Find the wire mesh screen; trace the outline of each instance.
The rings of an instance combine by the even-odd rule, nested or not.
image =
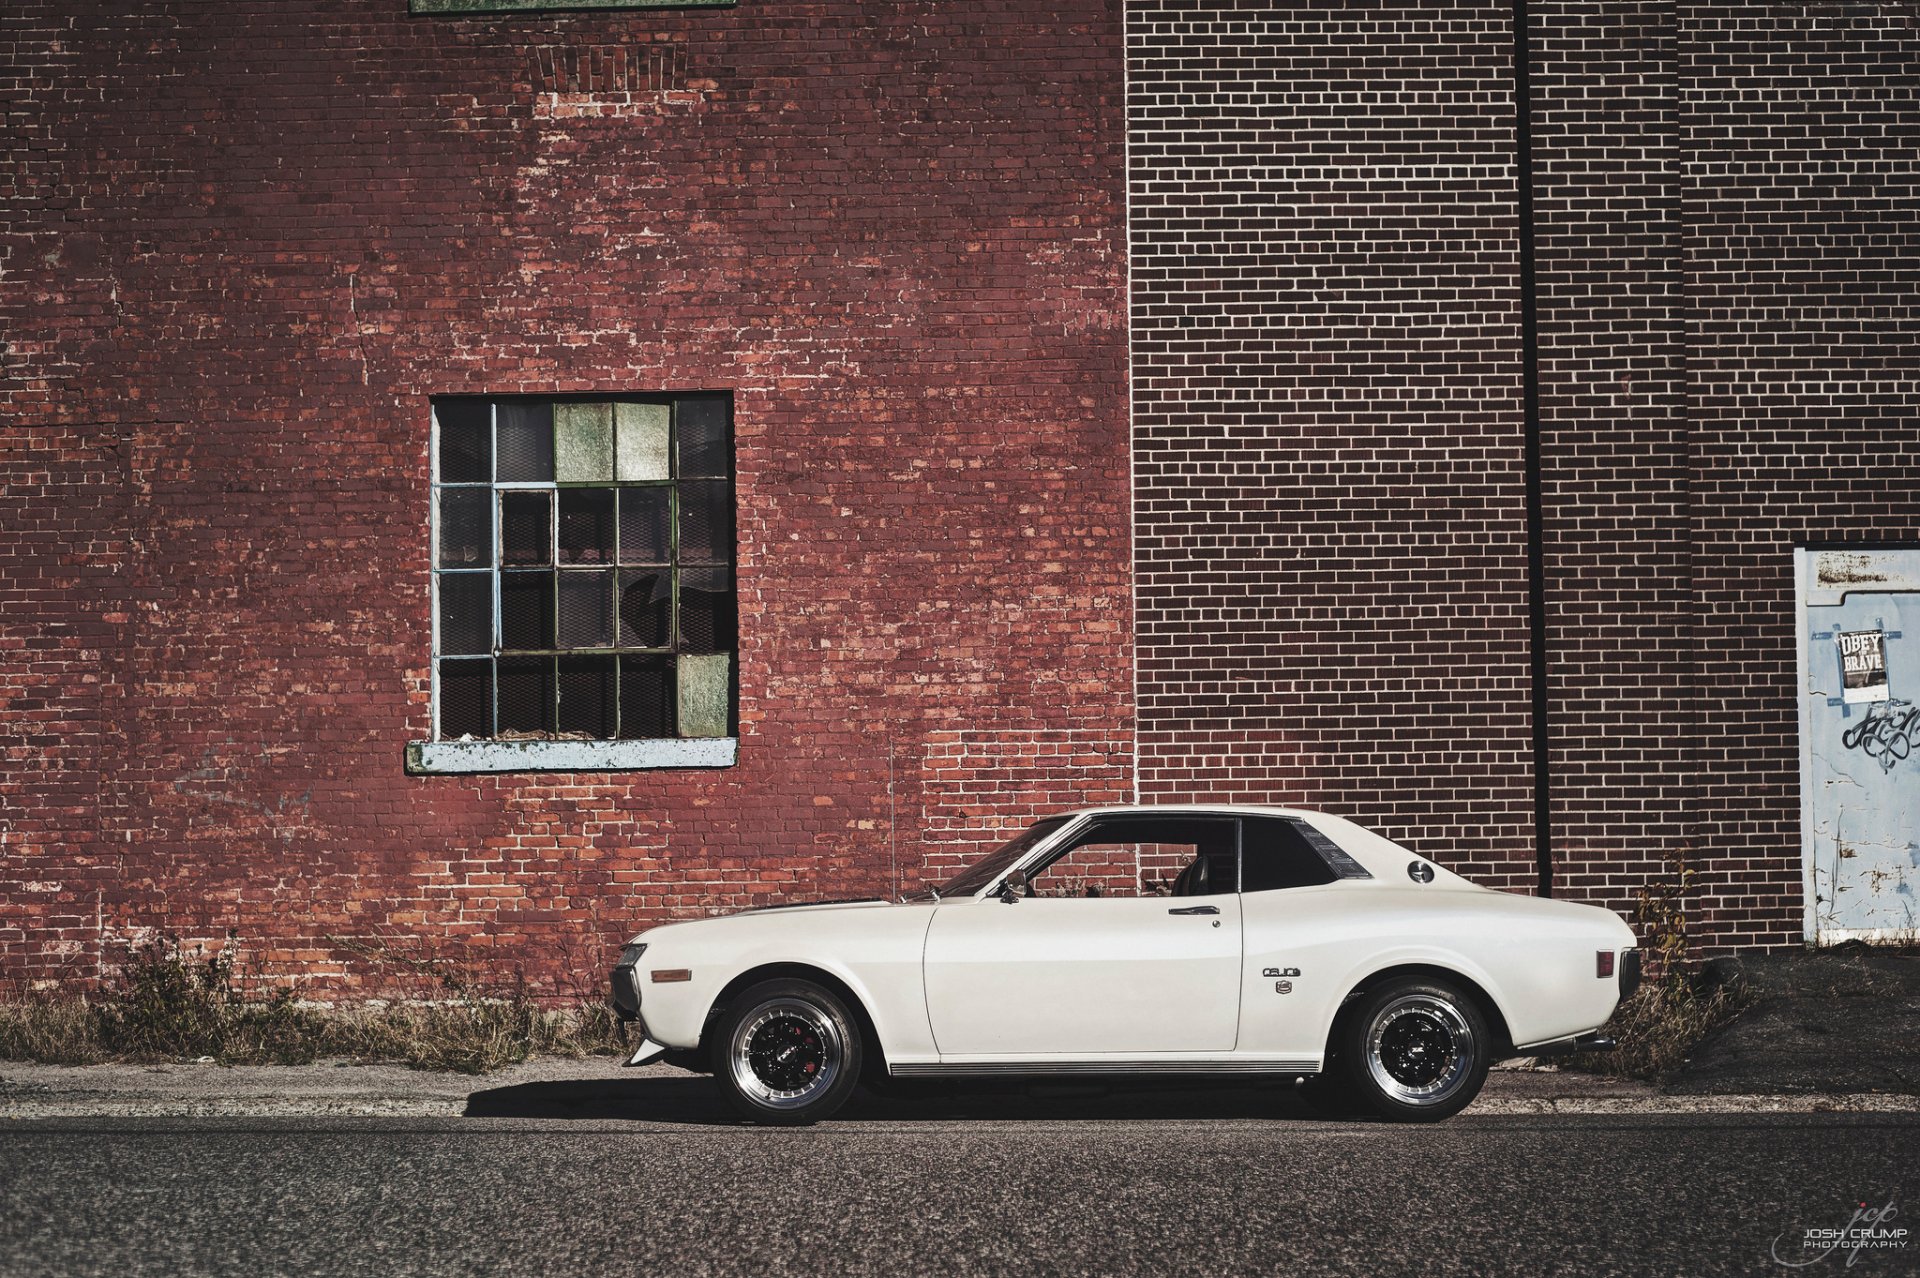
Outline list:
[[[594,739],[607,739],[615,736],[617,705],[617,659],[610,656],[595,657],[562,657],[558,663],[558,730],[562,736],[583,736]]]
[[[545,657],[518,657],[497,660],[497,717],[498,735],[503,737],[547,735],[553,732],[555,725],[555,706],[553,660]]]

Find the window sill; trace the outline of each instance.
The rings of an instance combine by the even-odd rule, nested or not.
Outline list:
[[[406,749],[406,771],[412,775],[500,773],[543,771],[610,771],[679,768],[717,768],[733,766],[737,760],[738,738],[601,741],[446,741],[409,743]]]

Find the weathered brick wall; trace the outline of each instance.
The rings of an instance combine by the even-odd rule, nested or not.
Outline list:
[[[1686,381],[1699,720],[1697,802],[1705,924],[1717,947],[1781,945],[1798,941],[1802,926],[1792,545],[1798,540],[1920,540],[1920,169],[1913,146],[1920,135],[1920,8],[1909,4],[1684,5],[1679,8],[1679,95],[1688,344]]]
[[[1490,885],[1533,882],[1523,447],[1509,8],[1505,4],[1272,5],[1156,0],[1128,6],[1129,110],[1141,793],[1146,797],[1292,802],[1347,813]]]
[[[600,980],[608,945],[650,920],[789,897],[858,895],[891,887],[893,844],[917,880],[921,828],[939,828],[943,847],[1007,832],[957,829],[953,793],[923,781],[956,732],[993,760],[992,780],[1062,805],[1124,797],[1131,728],[1121,16],[1110,0],[1054,6],[825,3],[487,19],[409,19],[402,0],[234,6],[180,0],[116,14],[29,1],[4,18],[7,188],[0,189],[0,409],[9,424],[4,527],[5,869],[0,871],[0,971],[37,979],[94,974],[137,929],[164,925],[195,941],[235,931],[274,971],[378,979],[349,954],[388,943],[524,968],[544,989]],[[408,778],[401,749],[429,732],[428,396],[441,393],[688,390],[733,391],[738,449],[741,762],[727,771]]]

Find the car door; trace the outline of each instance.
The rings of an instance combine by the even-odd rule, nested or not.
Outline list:
[[[1235,1047],[1240,993],[1241,921],[1237,884],[1237,826],[1231,818],[1160,816],[1098,819],[1034,874],[1030,894],[1007,902],[993,897],[941,905],[929,927],[923,974],[931,1027],[942,1059],[1114,1055],[1132,1057],[1227,1051]]]

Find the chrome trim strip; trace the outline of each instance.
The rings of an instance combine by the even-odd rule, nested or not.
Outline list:
[[[1233,1074],[1319,1074],[1322,1064],[1313,1060],[1197,1061],[1115,1060],[1097,1061],[1040,1062],[1032,1061],[889,1063],[888,1074],[901,1077],[1118,1074],[1186,1075]]]

